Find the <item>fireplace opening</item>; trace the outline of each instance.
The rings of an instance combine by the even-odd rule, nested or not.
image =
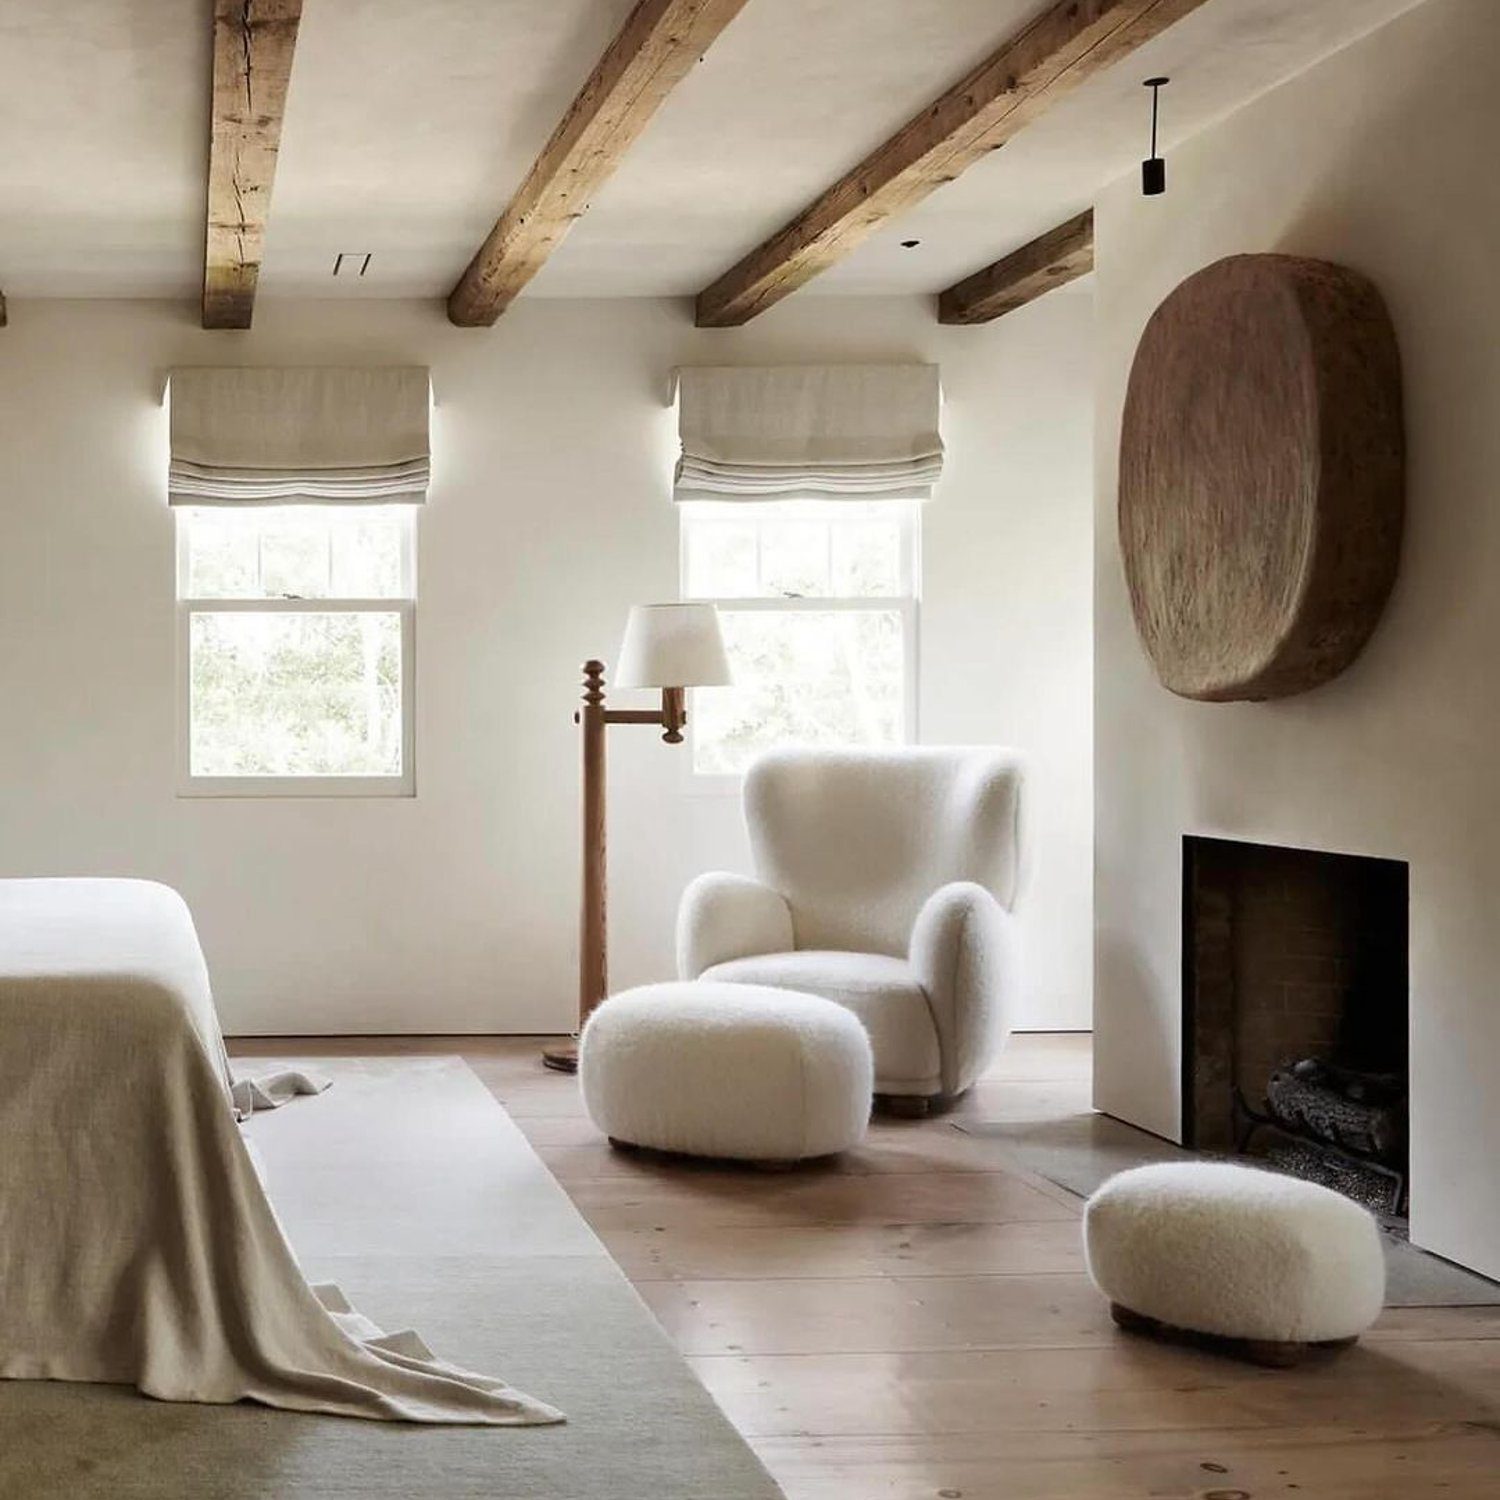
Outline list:
[[[1186,837],[1183,866],[1183,1140],[1195,1150],[1255,1155],[1277,1168],[1333,1186],[1385,1215],[1405,1214],[1408,1161],[1408,866],[1400,861],[1210,838]]]

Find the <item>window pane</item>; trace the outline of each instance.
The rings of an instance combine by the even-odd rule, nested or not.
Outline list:
[[[398,597],[403,593],[402,570],[402,541],[409,520],[405,512],[393,507],[378,507],[369,510],[338,512],[332,530],[333,593],[338,597],[371,599]]]
[[[832,592],[836,595],[853,598],[894,596],[901,592],[900,529],[896,522],[852,522],[832,527]]]
[[[757,596],[760,592],[757,571],[757,540],[755,524],[749,522],[691,522],[687,533],[685,598],[741,598]]]
[[[692,502],[681,506],[685,541],[683,597],[721,599],[779,597],[899,598],[907,585],[903,575],[903,535],[914,518],[908,502]]]
[[[797,521],[770,521],[763,526],[761,534],[761,588],[756,592],[770,596],[793,597],[827,596],[829,590],[829,528],[826,523]]]
[[[193,597],[239,598],[258,594],[258,555],[259,521],[256,513],[205,507],[183,512],[182,524],[188,526],[188,596]]]
[[[838,611],[800,610],[720,611],[735,682],[734,687],[696,690],[693,703],[695,771],[706,774],[739,773],[759,752],[782,744],[890,744],[899,742],[903,732],[904,664],[903,616],[898,609]]]
[[[231,507],[197,507],[180,512],[187,530],[187,598],[399,598],[410,593],[404,574],[404,540],[412,521],[407,508],[382,506],[309,506]]]
[[[329,532],[328,511],[314,507],[278,507],[264,512],[261,542],[261,592],[268,597],[313,598],[329,594]]]
[[[190,771],[194,776],[241,776],[400,775],[402,770],[401,617],[397,612],[204,612],[193,612],[190,624]]]

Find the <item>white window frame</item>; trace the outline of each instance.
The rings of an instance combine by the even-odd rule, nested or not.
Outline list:
[[[176,791],[179,797],[241,798],[370,797],[413,797],[416,793],[415,765],[416,507],[404,507],[401,541],[402,594],[385,598],[190,597],[190,519],[179,511],[176,517],[176,662],[177,742]],[[191,623],[195,613],[366,613],[399,614],[401,626],[401,704],[402,718],[401,773],[395,776],[315,775],[194,776],[191,771]]]
[[[725,597],[690,593],[688,576],[690,535],[695,526],[714,524],[696,507],[715,502],[683,502],[679,508],[679,584],[681,598],[710,602],[723,611],[833,612],[871,610],[898,611],[903,619],[903,693],[900,744],[919,743],[919,682],[921,601],[921,499],[894,497],[876,503],[890,506],[899,528],[898,594],[863,596],[781,596]],[[696,755],[695,724],[690,688],[687,727],[688,744],[683,781],[685,789],[695,793],[739,795],[743,785],[743,773],[698,772],[695,768]],[[782,502],[816,509],[819,517],[837,518],[837,508],[850,502],[831,500]],[[723,522],[733,523],[734,512],[746,507],[753,511],[766,501],[731,501],[724,504]],[[757,534],[757,550],[763,543]]]

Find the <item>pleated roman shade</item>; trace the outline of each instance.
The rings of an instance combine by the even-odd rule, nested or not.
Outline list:
[[[941,472],[943,449],[939,429],[939,371],[933,364],[750,367],[686,367],[677,371],[681,449],[674,490],[676,500],[811,498],[928,498]]]
[[[366,367],[234,368],[189,367],[172,370],[169,387],[171,446],[168,502],[174,505],[261,505],[307,503],[420,503],[425,501],[430,469],[429,438],[430,380],[426,367]]]

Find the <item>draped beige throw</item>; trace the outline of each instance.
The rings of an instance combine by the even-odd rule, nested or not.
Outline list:
[[[436,1359],[412,1333],[385,1334],[347,1307],[334,1288],[311,1288],[296,1263],[240,1135],[227,1063],[192,918],[176,893],[152,882],[117,880],[0,880],[0,1377],[126,1383],[163,1400],[226,1403],[244,1399],[301,1411],[432,1423],[518,1425],[560,1421],[560,1412],[503,1384]],[[240,1096],[241,1107],[273,1104],[317,1081],[288,1076]]]

